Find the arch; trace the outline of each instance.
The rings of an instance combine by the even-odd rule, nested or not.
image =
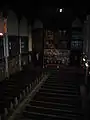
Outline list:
[[[28,24],[27,19],[23,16],[21,20],[20,21],[20,36],[28,36]]]
[[[43,24],[40,20],[36,20],[33,25],[33,29],[42,28],[43,28]]]
[[[80,19],[76,18],[76,20],[74,22],[73,20],[72,27],[82,27],[82,23],[81,23]]]
[[[7,25],[8,35],[13,36],[18,36],[18,20],[16,14],[11,10],[9,10],[8,13]]]

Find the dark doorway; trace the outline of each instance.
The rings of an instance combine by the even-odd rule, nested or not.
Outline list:
[[[81,55],[81,51],[71,51],[70,59],[71,63],[71,65],[76,66],[80,66],[80,61]]]

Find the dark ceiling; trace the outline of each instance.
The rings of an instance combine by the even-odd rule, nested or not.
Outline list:
[[[63,28],[66,27],[66,28],[70,27],[73,20],[77,17],[79,17],[82,21],[83,22],[85,20],[86,16],[86,14],[90,11],[86,8],[88,7],[80,7],[80,6],[76,4],[77,5],[67,7],[66,5],[65,7],[62,5],[61,7],[60,5],[52,6],[42,5],[42,3],[38,2],[38,1],[34,3],[34,1],[31,3],[29,3],[30,1],[27,3],[24,2],[26,1],[19,3],[21,4],[15,3],[7,3],[1,6],[1,9],[3,9],[5,14],[6,14],[7,10],[10,9],[14,10],[14,11],[20,19],[20,16],[24,15],[27,19],[28,18],[29,21],[32,21],[38,18],[43,22],[45,26],[51,27],[51,26],[55,27],[59,27]],[[64,10],[63,13],[58,12],[57,9],[58,8],[64,8]]]
[[[73,6],[72,3],[70,6],[69,4],[71,3],[65,2],[64,1],[64,0],[63,1],[61,5],[60,2],[62,1],[59,1],[59,3],[54,2],[56,1],[53,2],[53,0],[50,4],[52,5],[49,5],[49,0],[47,4],[46,0],[45,3],[43,0],[42,2],[38,0],[37,1],[33,0],[34,1],[28,1],[24,2],[26,1],[22,1],[16,2],[18,1],[14,2],[14,1],[1,4],[0,5],[1,10],[2,8],[6,10],[9,8],[13,9],[16,13],[20,15],[24,14],[25,16],[29,18],[32,17],[36,16],[37,17],[41,15],[42,14],[43,16],[43,14],[47,16],[48,14],[49,16],[53,14],[54,16],[56,13],[56,9],[59,8],[69,8],[72,10],[70,11],[70,9],[67,13],[69,14],[68,12],[71,12],[74,14],[72,15],[76,15],[80,16],[81,14],[81,16],[88,11],[88,8],[86,7],[81,6],[81,3],[80,5],[73,1]],[[66,13],[66,11],[64,12]]]

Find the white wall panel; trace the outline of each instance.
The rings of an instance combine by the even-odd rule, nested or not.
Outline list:
[[[8,13],[7,27],[8,31],[8,35],[11,35],[18,36],[18,20],[16,14],[11,10],[9,10]]]
[[[20,36],[28,36],[28,26],[27,19],[24,17],[23,16],[20,22]]]

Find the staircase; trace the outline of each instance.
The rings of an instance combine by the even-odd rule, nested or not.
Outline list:
[[[79,82],[76,73],[75,74],[74,69],[72,73],[69,69],[68,73],[67,70],[63,70],[59,71],[55,70],[50,70],[50,76],[48,78],[41,87],[34,97],[31,101],[27,103],[23,111],[19,117],[18,120],[38,120],[42,119],[47,120],[45,119],[49,120],[53,119],[54,120],[77,120],[81,119],[83,120],[83,116],[81,108],[81,103],[79,89]]]

